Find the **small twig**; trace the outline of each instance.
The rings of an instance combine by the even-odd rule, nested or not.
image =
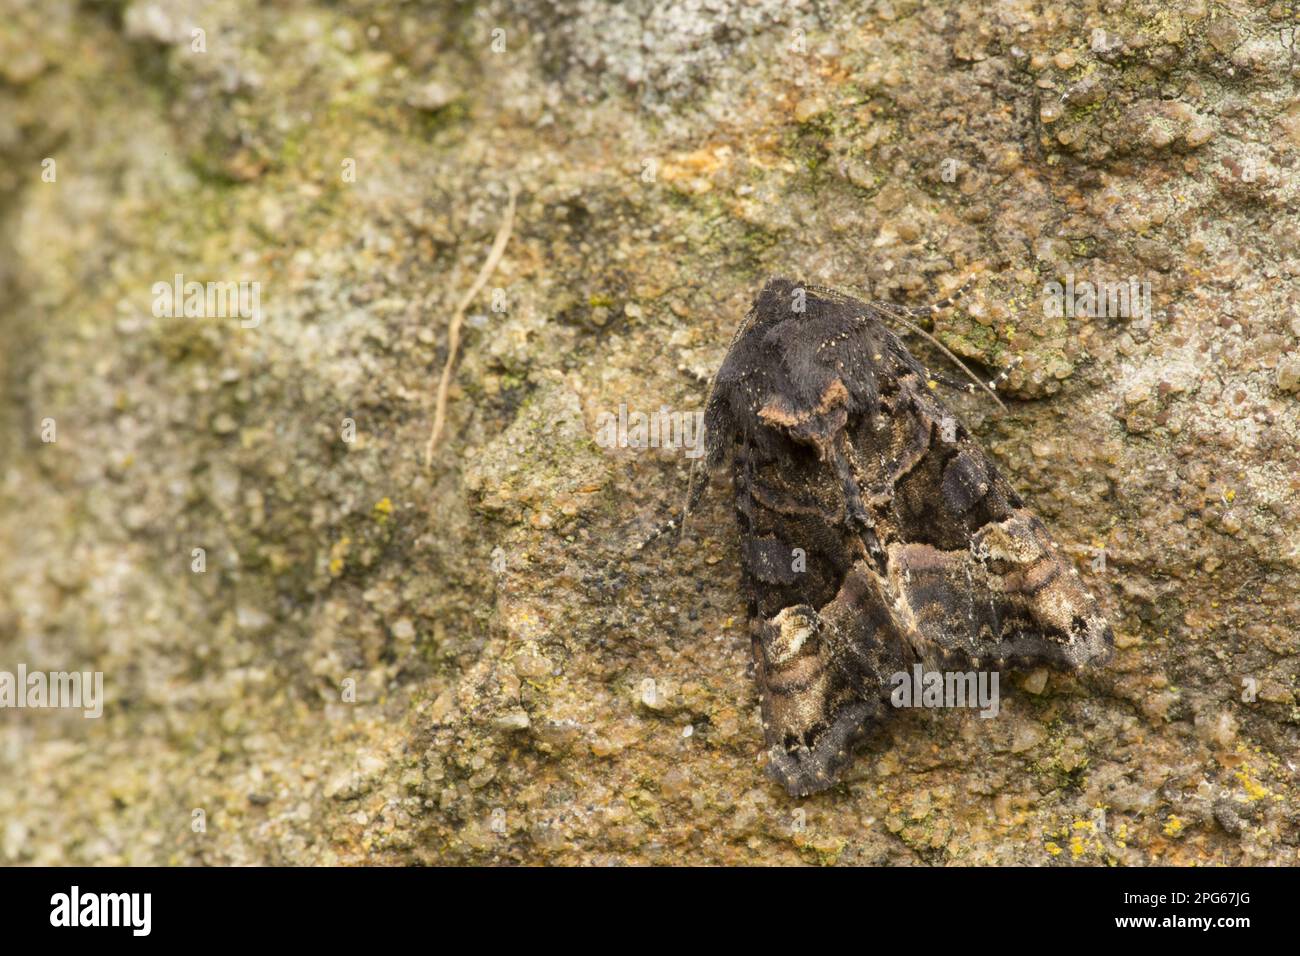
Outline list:
[[[466,310],[482,289],[500,261],[512,233],[518,188],[511,181],[508,185],[508,201],[505,214],[490,251],[473,283],[462,298],[451,316],[448,335],[448,351],[437,392],[433,423],[425,452],[425,465],[429,468],[444,425],[446,406],[452,373],[459,346],[460,332]]]

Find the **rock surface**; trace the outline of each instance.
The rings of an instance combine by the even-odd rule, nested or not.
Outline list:
[[[752,3],[739,0],[415,4],[0,0],[0,454],[0,669],[102,670],[108,699],[98,720],[63,711],[0,711],[0,864],[489,863],[1296,864],[1300,848],[1296,766],[1300,729],[1300,392],[1300,101],[1292,6],[1225,2]],[[765,777],[726,477],[720,476],[681,547],[632,547],[682,503],[690,462],[679,449],[604,448],[594,440],[602,412],[698,409],[736,323],[765,276],[779,274],[913,305],[937,298],[976,269],[977,288],[932,330],[954,352],[992,370],[1011,365],[1009,414],[960,394],[951,402],[1070,552],[1111,616],[1120,646],[1108,674],[1091,683],[1040,672],[1005,681],[999,718],[954,711],[900,712],[830,792],[794,802]],[[520,188],[506,256],[468,310],[446,433],[429,469],[422,460],[452,312],[479,269],[501,220],[509,181]],[[157,316],[155,285],[193,281],[260,283],[260,318]],[[1068,279],[1149,283],[1151,310],[1118,315],[1051,314],[1043,287]]]

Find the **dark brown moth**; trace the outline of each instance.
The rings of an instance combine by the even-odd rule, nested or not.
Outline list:
[[[831,787],[858,737],[890,709],[888,677],[920,661],[927,669],[997,669],[1043,665],[1075,670],[1108,658],[1114,638],[1095,601],[1039,521],[934,391],[938,382],[886,325],[897,307],[868,304],[832,291],[777,278],[768,281],[738,329],[713,384],[705,412],[706,467],[731,462],[754,661],[771,774],[795,796]]]

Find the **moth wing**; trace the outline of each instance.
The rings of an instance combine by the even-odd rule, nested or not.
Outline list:
[[[894,543],[887,547],[887,585],[901,632],[918,657],[936,667],[947,663],[994,668],[1048,665],[1073,671],[1106,661],[1113,650],[1113,633],[1073,567],[1060,554],[1037,517],[1020,508],[1002,521],[989,523],[976,532],[968,549],[947,552],[925,543]]]
[[[859,470],[876,469],[878,493],[868,503],[882,531],[887,600],[903,639],[928,666],[954,664],[996,667],[1051,665],[1071,669],[1105,661],[1113,649],[1113,636],[1097,603],[1068,559],[1064,558],[1041,521],[1024,504],[1004,476],[968,433],[925,387],[900,389],[889,415],[891,425],[882,467],[858,457]]]
[[[904,669],[905,648],[898,642],[872,572],[860,561],[849,570],[836,597],[819,610],[807,604],[786,606],[773,616],[753,623],[754,664],[760,693],[769,772],[793,796],[803,796],[831,786],[865,727],[884,710],[888,676]]]

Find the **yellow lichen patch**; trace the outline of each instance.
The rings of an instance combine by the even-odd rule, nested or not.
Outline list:
[[[1184,828],[1184,822],[1176,815],[1171,815],[1166,822],[1163,831],[1166,836],[1173,837],[1179,836]]]
[[[1254,802],[1266,798],[1271,795],[1271,791],[1252,777],[1244,770],[1239,770],[1233,773],[1246,792],[1248,800]]]
[[[337,577],[343,572],[347,556],[351,546],[351,538],[345,535],[331,547],[330,558],[328,565],[330,576]]]
[[[388,519],[392,512],[393,506],[389,497],[385,496],[376,503],[373,509],[377,520],[382,524]]]
[[[1051,856],[1056,857],[1060,855],[1063,851],[1063,850],[1058,844],[1053,841],[1048,841],[1045,846],[1046,850]]]

